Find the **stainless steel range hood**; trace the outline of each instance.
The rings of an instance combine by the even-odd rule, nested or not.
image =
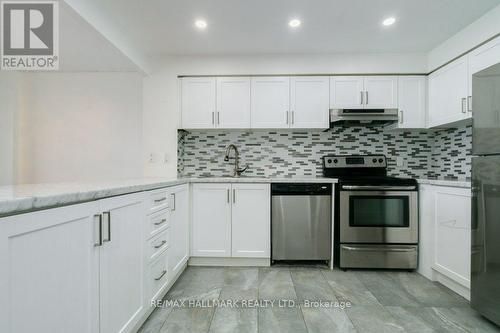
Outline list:
[[[347,122],[372,123],[387,123],[394,122],[398,121],[398,109],[330,109],[330,124],[335,125],[336,123]]]

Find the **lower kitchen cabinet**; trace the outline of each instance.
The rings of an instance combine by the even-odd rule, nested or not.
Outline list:
[[[100,332],[129,332],[141,318],[145,309],[146,297],[144,275],[146,268],[143,240],[143,233],[145,221],[144,193],[139,193],[104,199],[99,201],[102,214],[102,244],[100,248]]]
[[[419,272],[430,279],[438,281],[465,297],[469,299],[470,281],[471,237],[471,194],[469,188],[461,188],[427,185],[423,185],[420,189],[420,249]]]
[[[0,332],[22,333],[41,332],[63,332],[82,333],[99,332],[99,256],[100,248],[95,246],[97,225],[94,215],[99,213],[99,202],[93,202],[19,215],[0,219],[0,296]]]
[[[261,184],[232,184],[232,257],[270,258],[270,218],[271,214],[270,199],[270,186]]]
[[[174,187],[170,189],[171,200],[170,209],[170,230],[169,269],[170,276],[175,276],[183,267],[189,257],[189,187],[187,184]]]
[[[192,217],[192,255],[200,257],[237,257],[270,258],[270,184],[193,184]]]

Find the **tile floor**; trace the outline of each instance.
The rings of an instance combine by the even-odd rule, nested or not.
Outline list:
[[[186,302],[184,307],[160,307],[153,312],[139,332],[143,333],[188,332],[373,332],[500,332],[499,328],[484,319],[471,309],[466,300],[442,286],[432,282],[416,273],[377,271],[350,271],[330,270],[314,267],[231,268],[215,267],[188,267],[166,296],[165,300],[182,300]],[[241,307],[189,307],[188,301],[202,300],[207,304],[214,301],[232,300]],[[242,308],[241,300],[276,300],[273,306],[250,307]],[[323,305],[351,302],[351,307],[341,308],[307,306],[306,301],[323,301]],[[289,307],[280,307],[277,300],[294,300],[297,306]]]

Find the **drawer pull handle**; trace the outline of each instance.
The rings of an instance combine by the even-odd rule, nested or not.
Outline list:
[[[160,220],[162,221],[156,222],[153,224],[157,226],[162,224],[166,222],[167,220],[168,219],[164,219]]]
[[[161,280],[162,278],[167,272],[166,270],[163,270],[160,276],[154,279],[157,281]]]
[[[164,201],[168,198],[164,197],[160,199],[155,199],[154,201],[155,203],[159,203]]]
[[[158,245],[154,246],[155,249],[161,248],[166,242],[166,240],[164,240]]]

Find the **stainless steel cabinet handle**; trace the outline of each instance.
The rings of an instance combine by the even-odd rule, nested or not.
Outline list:
[[[372,186],[352,185],[344,185],[340,188],[347,190],[398,190],[414,190],[417,188],[414,186]]]
[[[389,248],[369,247],[360,247],[346,246],[342,246],[342,250],[343,249],[351,251],[368,251],[373,252],[371,251],[386,252],[414,252],[416,248],[406,248],[402,247],[394,248]]]
[[[172,193],[173,202],[172,206],[171,211],[175,211],[176,209],[176,197],[175,193]]]
[[[168,198],[164,197],[160,199],[155,199],[154,201],[155,203],[159,203],[164,201]]]
[[[230,191],[231,190],[227,189],[227,203],[230,203]]]
[[[400,124],[403,124],[404,120],[403,119],[403,110],[400,110]]]
[[[156,249],[160,248],[165,244],[166,244],[167,241],[165,240],[164,239],[161,243],[153,247]]]
[[[369,102],[369,98],[368,91],[365,91],[366,97],[365,105],[366,104],[367,106]]]
[[[98,239],[94,244],[94,246],[102,246],[102,216],[101,214],[98,214],[94,215],[94,221],[98,220],[97,221],[97,227],[98,233],[97,237]],[[96,225],[93,226],[96,227]]]
[[[217,111],[217,123],[219,126],[220,122],[220,113],[221,112]]]
[[[106,219],[107,225],[107,238],[102,240],[103,244],[105,242],[110,242],[111,240],[111,213],[109,212],[103,212],[103,217],[107,218]]]
[[[162,224],[166,222],[167,220],[168,219],[164,219],[160,220],[162,221],[156,222],[153,224],[157,226]]]
[[[363,91],[360,91],[360,104],[363,105],[364,103],[364,96]]]
[[[286,111],[286,124],[289,124],[289,113],[290,112]]]
[[[294,122],[294,111],[291,111],[291,123],[293,126]]]
[[[235,189],[233,189],[233,203],[237,202],[236,201]]]
[[[215,112],[212,112],[212,124],[215,124]]]
[[[466,113],[467,112],[466,109],[466,98],[462,98],[462,113]]]
[[[468,96],[467,101],[468,107],[468,111],[471,112],[472,112],[472,96]]]
[[[160,276],[154,279],[157,281],[158,281],[168,272],[165,270],[163,270]]]

